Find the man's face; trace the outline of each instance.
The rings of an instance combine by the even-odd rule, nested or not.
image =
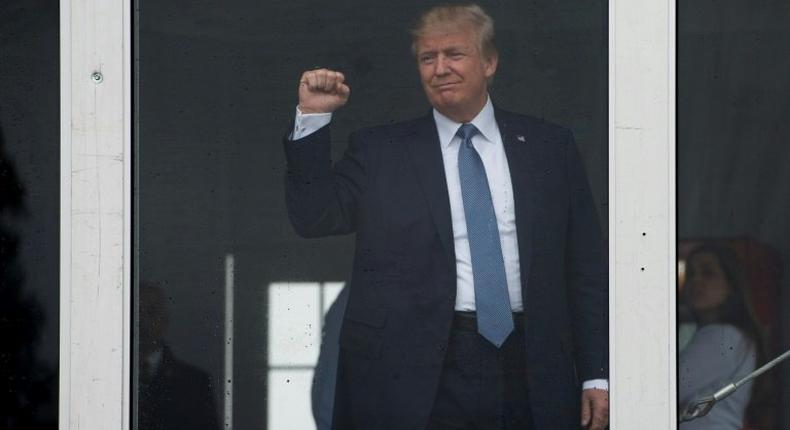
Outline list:
[[[431,105],[443,114],[458,122],[469,122],[485,105],[487,93],[487,80],[495,74],[497,63],[496,55],[489,59],[484,58],[478,47],[476,35],[471,29],[460,28],[454,31],[436,31],[420,38],[417,42],[417,59],[419,72],[424,90]]]

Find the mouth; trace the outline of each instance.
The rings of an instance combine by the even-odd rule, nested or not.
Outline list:
[[[443,90],[450,89],[458,85],[460,83],[458,82],[452,82],[448,83],[444,83],[433,86],[438,90]]]

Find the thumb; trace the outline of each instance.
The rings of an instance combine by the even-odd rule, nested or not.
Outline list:
[[[350,88],[346,85],[342,83],[338,83],[335,88],[335,92],[344,98],[349,96],[350,92]]]
[[[581,405],[581,424],[584,428],[590,423],[591,417],[591,408],[589,399],[583,395]]]

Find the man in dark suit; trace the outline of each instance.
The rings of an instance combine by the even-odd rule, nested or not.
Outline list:
[[[537,119],[493,108],[486,89],[496,70],[498,57],[493,41],[493,21],[476,5],[435,7],[422,15],[413,30],[413,49],[425,93],[434,110],[427,117],[353,132],[347,153],[332,166],[330,158],[330,114],[347,102],[350,92],[341,73],[324,69],[305,72],[300,80],[297,118],[284,143],[287,161],[286,199],[292,225],[304,237],[356,233],[356,248],[347,306],[342,327],[333,423],[334,429],[549,429],[604,428],[608,421],[608,293],[599,224],[583,168],[570,131]]]
[[[139,319],[147,323],[139,325],[139,356],[137,428],[141,430],[167,430],[180,429],[203,430],[219,430],[223,427],[220,422],[215,403],[212,380],[208,373],[175,356],[165,340],[165,334],[169,324],[170,312],[165,292],[162,288],[153,283],[142,281],[139,288]]]

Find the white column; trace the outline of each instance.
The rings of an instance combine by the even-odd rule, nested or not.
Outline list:
[[[675,249],[675,0],[610,0],[610,77],[609,125],[610,151],[610,252],[611,414],[612,428],[616,430],[639,429],[676,429],[675,290],[676,270]]]
[[[61,0],[61,159],[60,370],[59,421],[61,429],[100,430],[129,428],[130,298],[130,213],[131,119],[130,0]]]

